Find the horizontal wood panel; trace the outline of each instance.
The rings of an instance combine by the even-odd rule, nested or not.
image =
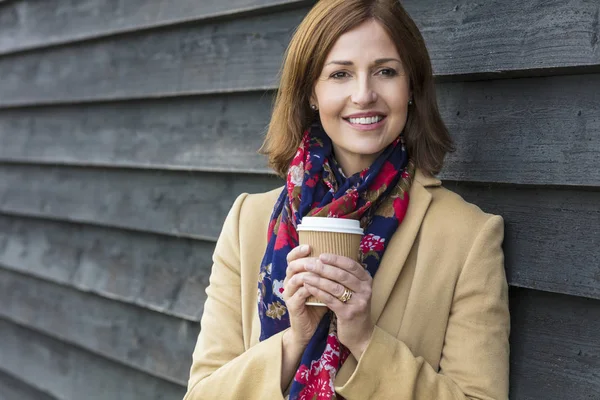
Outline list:
[[[5,373],[0,370],[0,398],[3,400],[57,400],[57,398],[40,391],[28,385],[16,377]],[[2,338],[1,329],[0,331],[0,341]],[[3,358],[3,362],[7,361]]]
[[[35,215],[74,221],[87,222],[199,239],[216,240],[226,215],[237,196],[243,192],[260,192],[282,185],[281,181],[273,176],[216,174],[206,173],[189,173],[162,171],[110,170],[33,166],[17,166],[5,165],[0,167],[0,211]]]
[[[109,165],[114,166],[145,166],[170,169],[223,170],[242,172],[256,171],[267,172],[266,158],[257,153],[269,122],[272,99],[272,92],[253,92],[223,95],[176,98],[149,101],[108,103],[0,110],[0,160],[8,161]]]
[[[512,288],[510,297],[511,305],[511,389],[510,398],[519,400],[560,399],[587,400],[600,398],[600,319],[600,301],[582,298]]]
[[[113,360],[117,360],[126,365],[183,385],[188,381],[192,353],[199,330],[199,323],[193,323],[138,307],[110,300],[91,294],[81,292],[75,289],[26,276],[0,268],[0,304],[4,304],[0,311],[0,317],[49,334],[55,338],[84,348]]]
[[[188,239],[103,228],[95,226],[50,221],[0,215],[0,265],[6,268],[75,287],[80,290],[93,292],[109,298],[131,303],[195,321],[199,321],[205,299],[205,288],[208,283],[214,248],[214,242],[197,241]]]
[[[276,76],[292,30],[307,12],[308,7],[212,24],[184,25],[157,31],[145,32],[69,46],[7,56],[0,59],[0,106],[59,102],[92,101],[103,99],[156,97],[195,93],[228,92],[255,89],[274,88],[277,83]],[[483,4],[412,0],[405,5],[423,30],[432,58],[435,73],[439,76],[474,74],[478,76],[512,76],[509,71],[519,71],[519,75],[539,75],[540,70],[558,68],[562,70],[583,67],[598,69],[600,65],[598,5],[588,0],[576,0],[566,3],[531,0],[490,1]]]
[[[0,319],[0,358],[2,362],[0,368],[15,376],[27,383],[52,394],[53,398],[64,400],[80,400],[84,399],[105,400],[134,400],[147,399],[170,400],[183,398],[185,391],[183,386],[162,380],[92,354],[77,347],[14,324],[6,320]],[[43,397],[36,397],[35,400],[48,400]]]
[[[268,173],[265,157],[257,154],[270,118],[272,93],[252,92],[228,95],[179,98],[150,101],[109,103],[0,110],[0,160],[20,162],[124,166]],[[457,151],[447,157],[446,166],[441,176],[446,179],[468,181],[563,185],[600,186],[600,90],[600,74],[438,84],[440,111],[456,142]]]
[[[554,188],[507,186],[469,185],[462,183],[447,182],[446,187],[459,193],[468,201],[478,205],[487,212],[502,215],[505,221],[505,238],[504,245],[508,279],[512,285],[559,293],[563,293],[600,299],[600,211],[598,207],[600,203],[600,190],[569,190]]]
[[[142,1],[86,0],[78,1],[75,6],[70,0],[46,0],[41,2],[37,1],[14,1],[0,7],[0,55],[25,49],[87,39],[101,36],[188,21],[200,21],[205,18],[251,11],[276,6],[306,4],[308,1],[290,0],[205,0],[201,2],[194,0],[178,0],[172,1],[162,0],[146,2]]]
[[[304,16],[305,10],[293,10],[259,16],[254,16],[228,21],[195,26],[188,26],[91,42],[84,45],[61,47],[0,58],[0,106],[30,103],[47,103],[80,100],[157,97],[195,93],[226,92],[249,89],[272,88],[276,86],[276,75],[279,70],[283,54],[293,30]]]
[[[4,165],[0,170],[0,212],[75,221],[190,237],[199,237],[215,240],[219,233],[228,210],[239,193],[244,192],[254,193],[269,190],[280,185],[281,181],[272,176],[189,173],[159,171],[109,170]],[[446,186],[487,211],[503,215],[506,223],[505,249],[510,281],[513,285],[596,298],[600,298],[600,277],[596,271],[600,262],[599,246],[600,242],[600,191],[590,189],[467,184],[447,181]],[[569,274],[565,276],[564,267],[568,266]]]

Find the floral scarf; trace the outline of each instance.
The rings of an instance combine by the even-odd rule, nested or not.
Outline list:
[[[360,245],[360,261],[374,277],[389,240],[405,216],[409,202],[408,192],[414,175],[415,167],[409,160],[401,135],[390,144],[370,167],[346,178],[332,156],[332,143],[320,124],[315,122],[306,132],[288,171],[287,184],[276,202],[271,218],[268,231],[268,245],[261,265],[258,286],[258,306],[261,325],[261,341],[290,327],[289,317],[282,294],[287,265],[286,256],[298,243],[297,227],[303,216],[314,216],[355,219],[360,221],[365,233]],[[290,389],[289,400],[315,400],[342,399],[335,392],[333,384],[336,374],[350,353],[339,341],[337,336],[335,315],[330,310],[322,319],[304,352]]]

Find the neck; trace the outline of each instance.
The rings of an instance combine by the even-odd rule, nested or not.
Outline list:
[[[352,153],[341,150],[334,144],[333,147],[333,153],[338,164],[347,178],[371,166],[378,157],[379,153],[369,155]]]

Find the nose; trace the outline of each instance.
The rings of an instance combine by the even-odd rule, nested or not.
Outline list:
[[[377,99],[377,95],[371,84],[369,77],[363,77],[356,80],[356,84],[351,96],[351,100],[355,105],[363,107],[369,105],[373,104]]]

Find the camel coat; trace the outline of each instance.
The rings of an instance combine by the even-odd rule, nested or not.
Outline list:
[[[441,186],[440,181],[417,171],[410,193],[410,203],[405,219],[392,237],[373,282],[372,316],[376,326],[369,343],[359,361],[351,355],[341,368],[334,382],[336,392],[348,400],[387,399],[407,400],[412,399],[508,399],[509,343],[509,318],[507,288],[502,247],[503,221],[501,217],[488,214]],[[280,385],[283,331],[259,343],[260,327],[257,308],[257,279],[266,244],[268,222],[280,188],[263,194],[241,194],[231,208],[216,246],[199,337],[194,352],[187,393],[184,400],[283,400]]]

